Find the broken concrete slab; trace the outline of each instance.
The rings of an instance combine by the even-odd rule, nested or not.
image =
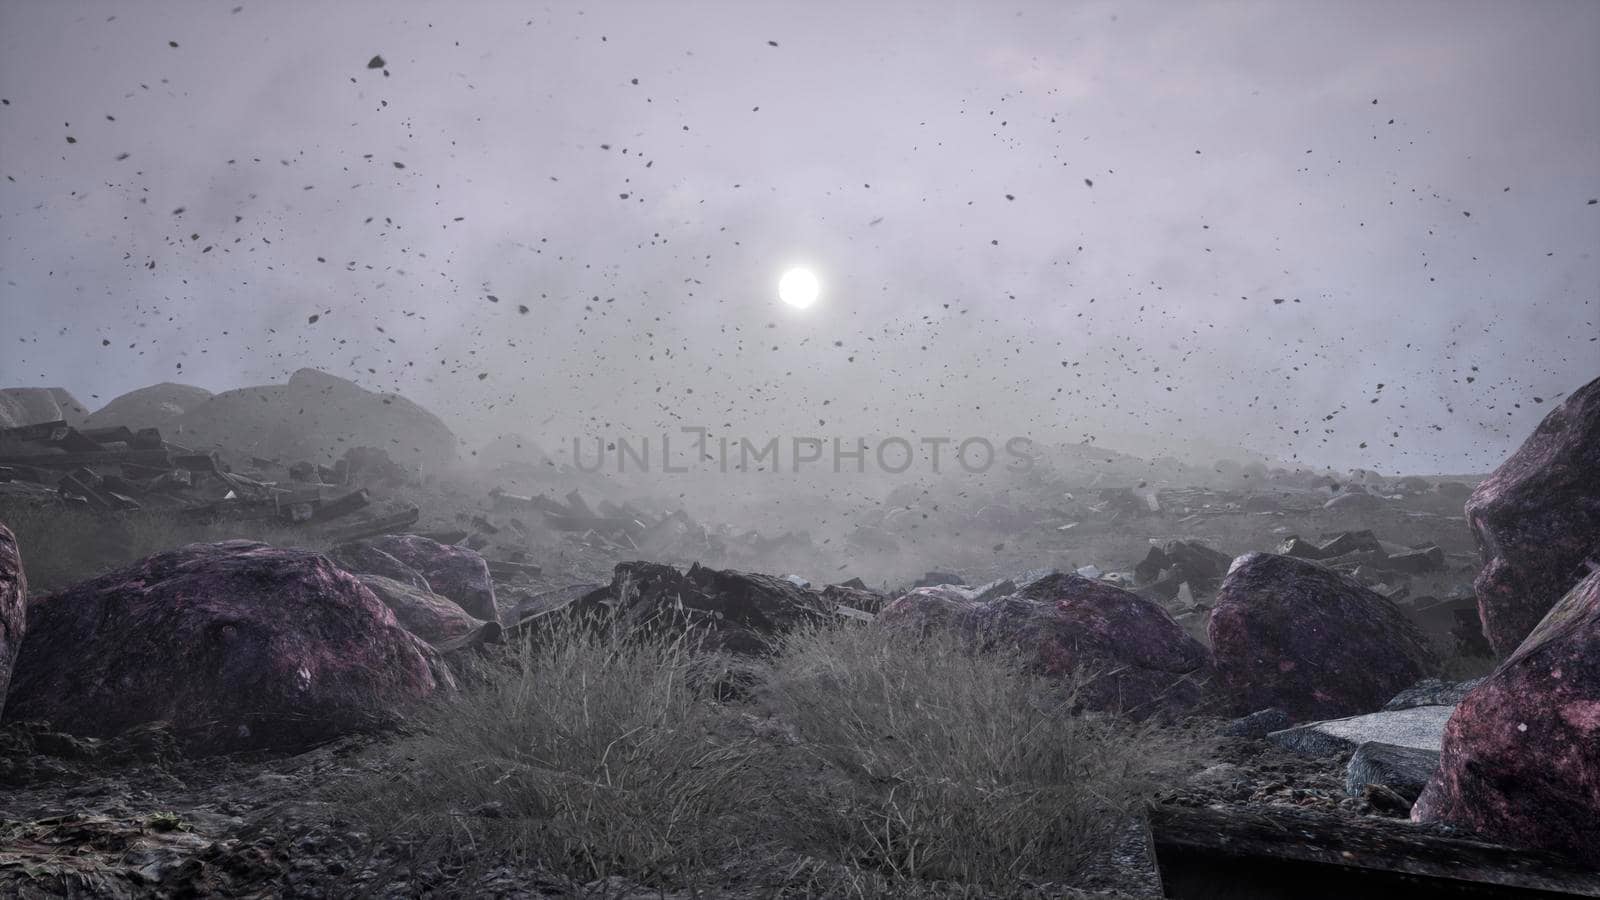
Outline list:
[[[1455,706],[1435,705],[1409,708],[1307,723],[1267,735],[1267,740],[1294,751],[1308,755],[1332,755],[1353,750],[1361,744],[1371,741],[1438,752],[1445,726],[1454,710]]]
[[[1410,803],[1414,803],[1439,766],[1440,751],[1398,745],[1375,741],[1360,744],[1347,766],[1346,793],[1352,797],[1361,797],[1368,785],[1382,785]]]
[[[1483,677],[1464,681],[1454,682],[1431,678],[1422,680],[1394,697],[1384,705],[1383,710],[1392,711],[1431,705],[1455,706],[1472,690],[1484,681]]]

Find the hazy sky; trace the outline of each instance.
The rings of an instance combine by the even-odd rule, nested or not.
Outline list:
[[[693,424],[736,435],[972,434],[1053,440],[1138,433],[1178,450],[1190,439],[1244,445],[1304,463],[1414,471],[1485,471],[1506,455],[1563,394],[1600,371],[1600,33],[1600,5],[1592,2],[840,3],[143,2],[0,1],[0,385],[65,386],[93,408],[128,389],[170,379],[218,390],[273,380],[312,365],[431,406],[472,442],[510,430],[556,445],[576,435],[652,434]],[[777,276],[797,263],[816,270],[824,296],[804,312],[778,303]]]

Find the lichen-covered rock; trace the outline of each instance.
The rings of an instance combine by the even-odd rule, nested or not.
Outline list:
[[[1595,572],[1570,591],[1497,669],[1461,701],[1445,728],[1439,770],[1414,806],[1411,817],[1418,822],[1441,822],[1470,829],[1504,843],[1562,852],[1600,867],[1600,572]]]
[[[952,627],[978,649],[1018,649],[1036,670],[1050,677],[1086,677],[1078,698],[1087,708],[1119,711],[1139,716],[1198,708],[1210,670],[1207,650],[1157,605],[1130,592],[1077,575],[1057,573],[1035,581],[1015,594],[979,603],[950,588],[918,588],[892,602],[879,616],[879,622],[892,629]]]
[[[412,534],[383,535],[370,540],[369,545],[391,556],[422,575],[433,592],[454,601],[471,616],[487,622],[500,622],[493,584],[485,559],[477,552],[465,547],[443,544],[428,538]]]
[[[1516,452],[1473,492],[1464,509],[1485,565],[1475,582],[1484,634],[1497,654],[1504,656],[1516,648],[1558,599],[1583,577],[1582,561],[1600,553],[1600,378],[1583,386],[1550,412]]]
[[[410,705],[453,687],[448,671],[429,646],[405,630],[372,592],[320,554],[242,540],[178,547],[33,601],[28,609],[29,635],[18,658],[5,711],[6,721],[41,720],[66,733],[107,738],[137,724],[166,721],[190,754],[299,747],[398,721]]]
[[[27,592],[27,582],[17,542],[13,534],[4,524],[0,522],[0,710],[4,707],[13,666],[25,635]]]
[[[1401,690],[1434,673],[1438,662],[1426,639],[1393,603],[1346,576],[1312,562],[1276,554],[1251,553],[1237,559],[1220,587],[1208,626],[1219,684],[1239,714],[1269,707],[1282,708],[1297,720],[1333,718],[1377,710]]]

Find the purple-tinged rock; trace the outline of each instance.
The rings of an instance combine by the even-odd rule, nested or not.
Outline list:
[[[1438,662],[1426,639],[1393,603],[1348,577],[1310,561],[1266,553],[1252,553],[1238,558],[1220,587],[1208,627],[1219,683],[1238,714],[1270,707],[1282,708],[1297,720],[1335,718],[1377,710],[1399,692],[1434,672]]]
[[[432,591],[455,602],[471,616],[487,622],[500,622],[492,579],[485,559],[476,551],[463,547],[445,544],[415,534],[396,534],[374,538],[368,543],[415,570],[425,578]]]
[[[1552,410],[1516,452],[1474,490],[1464,509],[1485,565],[1475,582],[1484,633],[1496,653],[1503,656],[1515,649],[1554,604],[1583,577],[1582,562],[1600,553],[1600,378],[1585,385]]]
[[[1016,594],[980,603],[949,589],[918,588],[890,603],[877,620],[888,627],[922,629],[950,626],[980,649],[1018,649],[1041,674],[1061,677],[1088,676],[1079,698],[1087,708],[1120,711],[1136,716],[1192,710],[1203,704],[1203,687],[1211,672],[1207,651],[1159,606],[1131,592],[1074,574],[1056,574],[1037,580]]]
[[[1510,844],[1561,852],[1600,867],[1600,570],[1573,588],[1499,667],[1461,701],[1445,728],[1439,769],[1411,811],[1414,821],[1453,824]]]
[[[6,721],[44,720],[62,732],[89,737],[110,737],[134,725],[166,721],[191,754],[299,747],[399,721],[409,706],[455,686],[433,649],[401,627],[391,612],[364,586],[321,554],[245,541],[180,546],[33,601],[28,608],[29,634],[18,657],[4,716]]]

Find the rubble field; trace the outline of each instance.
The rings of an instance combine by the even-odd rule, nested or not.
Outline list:
[[[0,428],[0,690],[0,892],[15,896],[772,896],[845,895],[1188,896],[1243,866],[1264,897],[1321,865],[1332,884],[1459,884],[1499,895],[1600,895],[1595,847],[1594,662],[1600,652],[1599,519],[1564,518],[1559,540],[1514,541],[1552,503],[1596,509],[1595,479],[1553,483],[1530,466],[1596,466],[1599,381],[1557,409],[1566,431],[1530,444],[1496,474],[1394,477],[1221,464],[1208,470],[1071,447],[1026,473],[974,485],[953,478],[892,486],[877,502],[816,500],[805,521],[709,520],[692,500],[546,464],[513,462],[432,470],[363,442],[269,455],[193,438],[185,424],[93,426],[58,418]],[[712,802],[755,774],[798,822],[822,797],[867,796],[886,783],[960,822],[957,784],[980,770],[1063,789],[1037,762],[916,778],[918,740],[970,741],[910,697],[922,725],[889,725],[913,684],[937,706],[1013,709],[981,745],[987,758],[1047,721],[1090,758],[1127,760],[1071,830],[1064,811],[1047,819],[1074,863],[1054,874],[1017,870],[995,882],[988,858],[904,847],[782,828],[766,801]],[[749,837],[674,855],[698,829],[680,822],[652,853],[609,832],[550,841],[573,796],[587,809],[627,781],[630,764],[660,782],[725,765],[726,775],[680,789]],[[1502,557],[1525,570],[1575,546],[1583,562],[1553,581],[1561,594],[1494,620],[1536,623],[1522,635],[1486,629],[1480,611],[1505,599]],[[596,771],[564,772],[560,748],[587,746],[590,701],[641,719],[595,746]],[[1554,786],[1519,796],[1480,774],[1479,758],[1543,771]],[[887,792],[872,813],[936,849],[941,839]],[[687,728],[696,763],[659,773],[669,741]],[[1542,735],[1540,746],[1504,746],[1507,716]],[[958,691],[993,675],[999,694],[979,701]],[[641,833],[653,833],[655,807],[626,808]],[[854,782],[904,751],[903,767]],[[545,756],[524,749],[569,731]],[[561,718],[564,696],[587,724]]]

